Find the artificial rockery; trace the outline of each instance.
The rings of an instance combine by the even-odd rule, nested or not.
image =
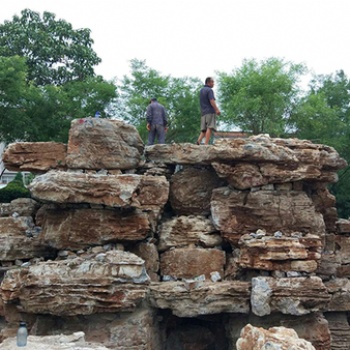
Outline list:
[[[68,144],[46,142],[10,144],[2,157],[8,170],[33,172],[37,175],[29,187],[32,197],[0,204],[0,268],[2,281],[0,291],[0,349],[12,349],[19,320],[26,321],[29,330],[28,349],[115,349],[122,350],[221,349],[288,349],[292,343],[294,349],[350,349],[350,329],[348,320],[350,309],[350,221],[337,218],[334,196],[326,189],[329,184],[337,181],[337,171],[347,165],[333,148],[298,139],[274,139],[266,135],[216,141],[214,145],[173,144],[145,146],[135,128],[121,121],[85,118],[72,121]]]

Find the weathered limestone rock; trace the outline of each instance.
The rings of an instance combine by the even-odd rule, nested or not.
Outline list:
[[[170,309],[175,316],[182,317],[194,317],[202,315],[225,313],[249,313],[250,282],[237,281],[224,281],[219,283],[203,282],[192,287],[183,282],[170,282],[152,283],[150,286],[150,293],[149,297],[151,305],[157,308],[164,309]]]
[[[159,254],[157,248],[155,244],[151,242],[141,242],[137,244],[137,245],[130,248],[130,251],[140,257],[145,261],[145,266],[147,273],[149,276],[151,281],[155,281],[155,282],[159,281],[159,277],[158,273],[159,271]]]
[[[327,307],[327,311],[331,312],[334,311],[350,311],[350,280],[347,278],[336,278],[331,280],[324,283],[331,297],[330,301]]]
[[[232,345],[231,348],[236,349],[236,347],[232,344],[236,344],[242,329],[248,324],[249,324],[255,327],[261,327],[265,329],[268,329],[272,327],[284,327],[292,329],[298,334],[299,338],[305,339],[313,345],[316,350],[331,350],[331,336],[328,327],[328,322],[322,313],[315,313],[299,316],[286,315],[278,313],[276,313],[263,317],[259,317],[252,314],[245,315],[239,314],[233,314],[229,315],[228,322],[225,323],[226,333]]]
[[[77,250],[96,245],[102,245],[107,243],[125,241],[139,241],[147,237],[150,232],[150,225],[147,214],[138,209],[126,212],[122,212],[117,209],[61,209],[57,208],[53,209],[43,206],[36,215],[36,223],[42,227],[42,239],[49,245],[57,249],[64,249]]]
[[[209,248],[221,245],[222,241],[221,236],[217,232],[210,220],[203,216],[197,216],[192,215],[188,216],[179,216],[166,220],[162,221],[159,230],[159,242],[158,247],[159,251],[164,251],[170,248],[174,247],[178,248],[187,246],[193,244]]]
[[[97,343],[89,343],[85,342],[85,336],[83,332],[77,332],[70,335],[65,335],[41,336],[35,336],[29,335],[28,338],[27,344],[25,347],[26,350],[87,350],[109,350],[104,346]],[[13,350],[18,348],[16,344],[16,338],[9,338],[3,341],[0,345],[1,350]]]
[[[287,350],[291,349],[296,350],[315,350],[311,343],[303,339],[299,338],[295,330],[282,327],[274,327],[267,330],[263,328],[253,326],[249,324],[242,329],[239,340],[236,342],[237,350]]]
[[[171,177],[170,184],[170,193],[169,197],[172,208],[179,215],[183,214],[186,215],[208,215],[210,212],[210,199],[214,188],[222,186],[223,182],[218,177],[212,168],[205,168],[185,167],[184,169],[176,173]]]
[[[284,314],[299,315],[309,314],[308,313],[321,311],[326,309],[330,299],[327,289],[319,277],[312,276],[308,278],[303,277],[285,278],[276,279],[271,277],[256,277],[252,279],[251,305],[253,313],[259,316],[263,316],[268,315],[274,312],[280,312]]]
[[[346,163],[332,147],[314,144],[310,141],[294,139],[272,139],[267,135],[258,135],[243,139],[239,138],[235,139],[227,139],[219,140],[216,144],[205,146],[201,145],[199,146],[187,143],[179,144],[155,145],[146,148],[145,152],[146,158],[152,161],[170,164],[210,164],[214,162],[227,162],[240,161],[256,163],[272,163],[284,165],[295,166],[303,164],[309,164],[320,169],[329,170],[338,170],[345,167]]]
[[[34,216],[39,207],[39,204],[34,200],[30,198],[19,198],[14,200],[13,200],[9,203],[0,203],[0,217],[7,216],[15,215],[24,216]]]
[[[346,233],[350,233],[350,220],[339,218],[336,223],[337,231],[337,232],[341,234]]]
[[[3,155],[3,161],[6,169],[13,171],[29,171],[35,173],[40,173],[48,171],[51,169],[62,169],[66,167],[65,158],[66,160],[67,145],[61,143],[51,142],[19,142],[8,145]]]
[[[327,187],[327,183],[312,183],[312,185],[309,184],[308,189],[309,194],[310,192],[310,197],[313,201],[315,206],[316,211],[321,213],[323,216],[325,224],[327,230],[332,232],[336,231],[336,223],[338,219],[335,196],[330,193]]]
[[[186,248],[179,248],[166,251],[160,255],[160,274],[163,276],[170,276],[175,279],[188,278],[193,278],[204,274],[206,278],[210,280],[212,273],[217,272],[222,277],[224,273],[223,268],[225,264],[225,252],[218,249],[206,249],[194,247],[190,247]]]
[[[72,316],[77,315],[88,315],[93,313],[130,311],[136,308],[145,298],[149,278],[146,273],[143,260],[134,254],[121,251],[110,251],[92,256],[90,260],[79,258],[57,261],[48,261],[24,268],[8,271],[1,285],[1,296],[5,303],[18,302],[22,310],[27,313],[47,314]]]
[[[86,169],[132,169],[137,167],[141,159],[143,153],[144,145],[135,127],[121,121],[95,118],[85,118],[83,119],[76,119],[71,122],[71,127],[69,133],[69,137],[66,161],[69,168]]]
[[[321,181],[329,183],[336,182],[338,179],[336,171],[323,171],[313,164],[297,164],[293,166],[268,163],[263,163],[258,165],[249,163],[243,163],[229,164],[214,162],[212,165],[219,177],[223,178],[233,187],[242,190],[269,184],[293,182],[298,181]]]
[[[328,323],[332,339],[332,349],[341,350],[346,350],[350,349],[350,326],[347,318],[347,314],[344,312],[334,312],[330,313],[325,313]]]
[[[37,235],[36,229],[34,225],[32,217],[14,216],[9,217],[0,217],[0,261],[13,261],[17,259],[30,259],[36,257],[51,257],[53,254],[52,249],[49,249],[48,245],[42,241],[40,234]]]
[[[138,310],[132,314],[127,314],[123,317],[113,323],[113,327],[111,327],[111,335],[109,343],[106,344],[113,349],[127,350],[131,349],[148,350],[161,350],[160,339],[159,326],[156,318],[156,314],[147,309]]]
[[[164,349],[159,345],[161,333],[160,333],[158,319],[156,310],[151,310],[145,307],[129,313],[103,313],[88,315],[83,315],[72,317],[62,317],[50,315],[37,315],[34,323],[30,330],[30,334],[38,336],[45,335],[66,334],[81,331],[85,333],[85,340],[90,343],[98,343],[108,347],[108,349],[123,350],[135,349],[146,350],[160,350]]]
[[[240,248],[240,256],[238,262],[241,267],[246,268],[275,271],[299,271],[312,272],[317,269],[317,261],[321,258],[322,244],[320,237],[314,235],[308,234],[303,237],[299,237],[296,235],[292,237],[278,237],[266,236],[255,239],[253,235],[247,234],[242,236],[239,242]]]
[[[276,191],[262,190],[254,192],[236,191],[226,187],[213,190],[211,205],[211,212],[214,225],[221,232],[224,237],[234,244],[236,244],[242,235],[262,229],[271,233],[279,230],[288,235],[293,232],[311,233],[320,236],[325,235],[325,227],[322,215],[316,211],[312,201],[303,191]]]
[[[325,247],[317,272],[321,277],[329,279],[331,276],[341,278],[345,277],[346,278],[350,276],[350,258],[349,254],[350,246],[350,237],[345,235],[326,234],[326,243]]]
[[[33,180],[29,187],[33,197],[39,200],[60,203],[80,203],[101,204],[113,207],[131,207],[149,210],[164,206],[167,201],[169,192],[169,184],[164,177],[159,177],[136,175],[103,175],[61,172],[51,171],[47,173],[37,177]]]

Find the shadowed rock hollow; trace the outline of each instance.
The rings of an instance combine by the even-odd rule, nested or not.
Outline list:
[[[67,349],[52,336],[63,334],[77,342],[72,349],[142,349],[146,350],[197,349],[251,349],[258,333],[262,342],[259,349],[286,349],[293,343],[298,349],[350,349],[350,330],[348,319],[350,308],[349,258],[350,242],[350,221],[337,218],[334,198],[326,187],[337,180],[337,171],[345,167],[346,163],[333,148],[298,139],[273,139],[266,135],[220,141],[210,146],[183,144],[145,146],[135,128],[122,122],[99,119],[86,118],[73,121],[67,145],[55,143],[10,143],[2,157],[7,168],[16,171],[31,171],[37,175],[29,187],[33,198],[0,204],[0,259],[1,267],[0,310],[1,348],[11,349],[19,320],[27,321],[30,336],[27,342],[38,349],[49,341],[54,349]]]

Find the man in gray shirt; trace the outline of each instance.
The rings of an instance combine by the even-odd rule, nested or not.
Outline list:
[[[157,137],[159,144],[165,144],[165,136],[168,128],[167,127],[168,123],[167,118],[167,113],[163,105],[158,102],[156,98],[152,98],[147,108],[146,119],[147,117],[147,130],[149,131],[148,138],[148,145],[153,145],[156,137]]]
[[[200,91],[199,100],[200,98],[201,120],[201,132],[197,141],[198,146],[201,142],[204,137],[205,139],[205,144],[208,145],[211,137],[212,131],[216,131],[216,115],[220,115],[221,113],[216,104],[213,90],[214,82],[213,78],[209,77],[205,79],[205,84]]]

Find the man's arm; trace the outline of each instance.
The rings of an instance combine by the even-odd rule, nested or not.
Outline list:
[[[210,99],[210,103],[213,108],[214,108],[216,115],[220,115],[221,113],[216,104],[215,99]]]
[[[150,104],[147,108],[146,115],[146,119],[148,124],[151,124],[152,120],[152,109]]]

